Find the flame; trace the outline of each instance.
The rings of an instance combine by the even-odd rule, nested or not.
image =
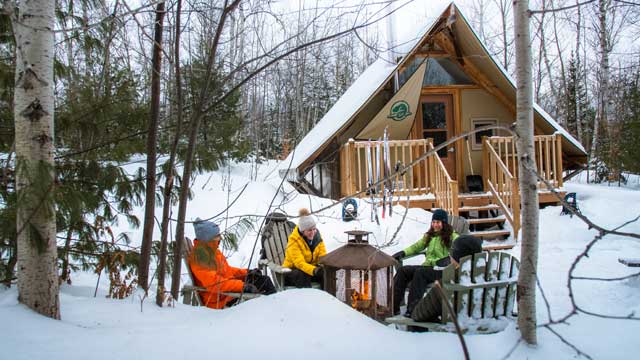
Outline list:
[[[359,291],[355,288],[351,296],[352,303],[352,307],[355,309],[359,308],[359,302],[370,300],[369,293],[369,287],[368,272],[364,272],[364,276],[361,275],[359,286]]]

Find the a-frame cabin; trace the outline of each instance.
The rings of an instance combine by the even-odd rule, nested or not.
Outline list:
[[[376,61],[363,73],[282,163],[280,173],[301,192],[337,199],[354,196],[364,197],[369,183],[367,147],[371,149],[373,167],[379,166],[377,156],[381,151],[384,128],[388,129],[391,164],[404,166],[414,162],[433,147],[465,132],[487,125],[513,125],[516,115],[516,91],[514,82],[492,57],[453,2],[442,13],[406,54],[393,63],[383,60]],[[517,235],[520,225],[520,216],[517,162],[514,139],[509,134],[495,130],[487,130],[459,140],[418,162],[407,171],[393,179],[394,201],[406,204],[406,195],[410,195],[410,207],[439,208],[467,217],[476,235],[488,239]],[[536,160],[539,173],[562,193],[563,181],[574,172],[582,169],[588,157],[581,144],[551,118],[544,110],[535,104],[534,109]],[[557,199],[541,181],[539,188],[540,204],[557,203]],[[509,222],[512,232],[501,225]],[[382,184],[377,193],[382,194]]]

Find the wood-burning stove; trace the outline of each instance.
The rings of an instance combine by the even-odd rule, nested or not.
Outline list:
[[[324,280],[325,290],[355,309],[377,320],[382,320],[386,317],[391,316],[393,276],[394,267],[397,263],[395,259],[369,244],[367,239],[370,232],[358,230],[346,231],[348,235],[347,244],[329,253],[320,259],[320,263],[324,266]]]

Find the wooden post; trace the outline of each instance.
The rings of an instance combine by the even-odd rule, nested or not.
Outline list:
[[[452,214],[458,216],[456,215],[459,215],[458,188],[458,181],[454,180],[450,182],[451,186],[451,190],[452,194],[451,199],[452,203],[451,210]]]
[[[511,178],[512,202],[513,225],[512,223],[513,230],[514,240],[516,243],[518,240],[518,233],[520,229],[521,224],[520,213],[520,196],[518,182],[517,178]]]
[[[557,187],[559,188],[563,186],[563,174],[562,151],[562,136],[561,136],[557,134],[555,135],[556,139],[556,169],[555,171],[556,175]]]
[[[355,178],[352,173],[355,171],[355,164],[356,164],[354,156],[355,148],[355,140],[350,138],[347,145],[348,151],[348,164],[347,171],[348,175],[347,179],[349,188],[349,193],[346,195],[350,195],[354,193],[356,188],[355,182]]]
[[[482,136],[482,161],[484,190],[487,191],[488,187],[489,169],[489,165],[488,148],[487,148],[489,145],[486,136]]]

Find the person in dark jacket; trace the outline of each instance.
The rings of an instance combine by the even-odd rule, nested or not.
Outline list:
[[[285,254],[285,258],[282,266],[293,270],[285,274],[285,285],[292,286],[299,288],[306,288],[311,287],[311,282],[319,282],[322,288],[324,284],[323,268],[318,265],[320,257],[326,255],[326,249],[322,238],[318,230],[314,219],[308,209],[303,208],[299,210],[299,217],[298,226],[295,227],[289,237]]]
[[[409,285],[409,291],[406,315],[410,314],[413,307],[423,296],[429,284],[441,278],[441,272],[433,269],[438,260],[449,256],[449,248],[458,235],[448,223],[448,213],[442,209],[438,209],[433,212],[430,228],[426,234],[418,241],[402,251],[396,253],[392,256],[399,261],[406,256],[410,256],[424,252],[426,258],[422,265],[408,265],[400,267],[394,278],[393,309],[394,314],[400,313],[400,303],[404,296],[405,291]]]
[[[415,306],[411,314],[412,319],[419,322],[438,322],[442,312],[442,300],[436,289],[432,288],[427,293],[425,297],[420,300]],[[464,235],[457,238],[454,242],[450,251],[449,261],[458,269],[460,258],[478,253],[482,251],[482,240],[470,235]]]

